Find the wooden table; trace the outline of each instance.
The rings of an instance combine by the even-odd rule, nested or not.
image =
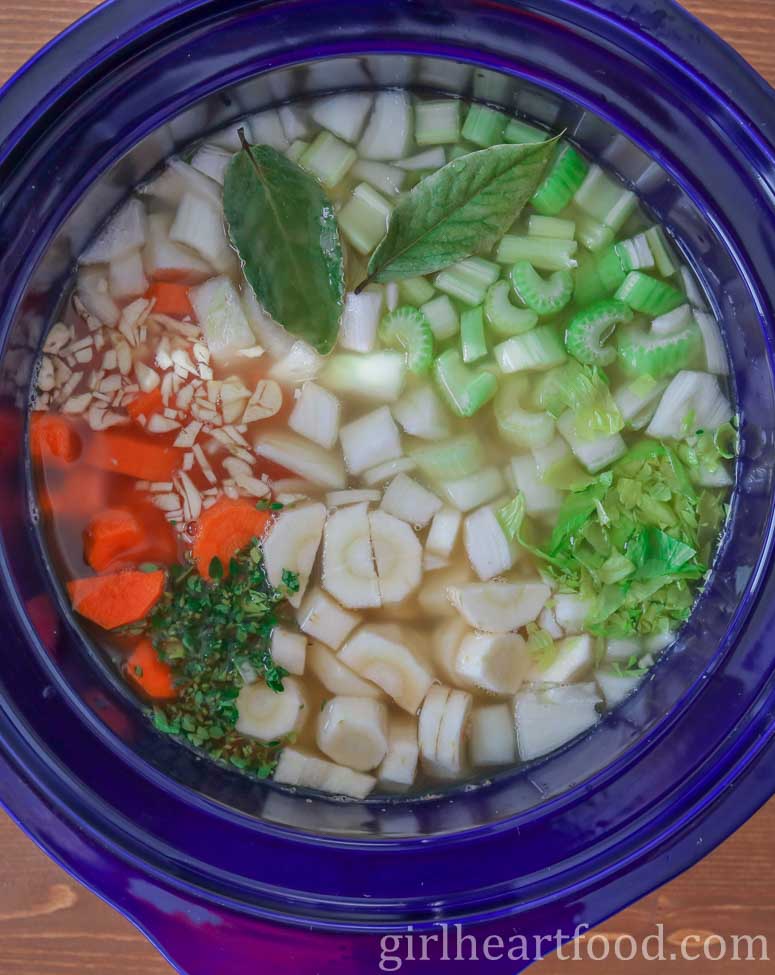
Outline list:
[[[0,813],[0,975],[117,975],[170,975],[171,969],[132,926],[54,865],[7,818]],[[760,934],[767,936],[771,958],[775,958],[775,809],[774,801],[720,848],[692,870],[601,926],[600,931],[612,937],[622,932],[640,938],[653,932],[655,923],[664,923],[667,942],[675,944],[687,934],[711,935]],[[0,0],[0,81],[4,80],[46,41],[96,5],[90,0]],[[684,0],[687,7],[738,48],[762,74],[775,84],[775,0]],[[645,960],[605,962],[606,975],[644,975],[665,969],[677,975],[710,971],[721,975],[768,971],[768,964],[726,961],[715,964],[676,961],[659,968]],[[560,971],[586,975],[600,969],[599,963],[589,960],[560,962],[552,955],[533,969],[537,974],[554,975]]]

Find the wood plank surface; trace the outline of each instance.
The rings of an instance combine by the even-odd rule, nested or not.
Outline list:
[[[0,975],[170,975],[171,969],[135,929],[41,854],[8,818],[0,813]],[[701,936],[764,935],[768,940],[771,959],[775,957],[775,801],[722,846],[693,869],[601,926],[598,932],[611,939],[622,933],[639,939],[654,932],[656,924],[663,923],[668,947],[690,934]],[[50,39],[95,5],[89,0],[0,0],[0,83]],[[687,7],[729,41],[770,81],[775,83],[775,0],[684,0]],[[533,969],[538,975],[554,975],[571,971],[576,975],[590,975],[603,967],[608,975],[639,975],[667,971],[676,975],[746,973],[772,971],[773,962],[722,961],[712,964],[701,961],[651,962],[641,957],[632,961],[609,960],[603,964],[587,958],[562,962],[551,955]]]

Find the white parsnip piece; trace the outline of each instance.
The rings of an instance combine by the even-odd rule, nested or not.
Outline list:
[[[281,511],[262,541],[262,547],[268,580],[276,589],[282,585],[283,571],[287,570],[297,574],[299,581],[298,592],[289,597],[289,602],[297,609],[300,605],[319,549],[326,517],[326,507],[320,503],[309,503]]]

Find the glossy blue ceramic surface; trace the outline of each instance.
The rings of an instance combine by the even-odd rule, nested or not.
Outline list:
[[[596,923],[689,865],[723,839],[772,794],[775,779],[773,645],[772,515],[775,403],[771,341],[775,286],[775,95],[736,55],[669,0],[634,5],[616,0],[426,0],[155,3],[150,11],[116,0],[98,9],[37,57],[0,94],[0,337],[3,342],[0,513],[4,638],[0,664],[0,799],[49,854],[138,923],[188,975],[376,970],[376,933],[428,926],[438,920],[477,922],[483,931],[547,934]],[[365,55],[376,83],[399,81],[419,64],[420,82],[458,91],[453,61],[515,78],[529,105],[594,153],[611,144],[611,126],[628,136],[608,162],[637,184],[648,206],[671,228],[724,322],[742,425],[742,447],[731,527],[698,610],[676,647],[640,691],[591,735],[548,759],[477,790],[413,802],[342,804],[294,796],[208,765],[153,731],[135,703],[71,624],[46,565],[29,502],[23,410],[38,335],[73,253],[134,179],[186,137],[252,108],[300,93],[293,65],[324,61],[344,67],[316,70],[314,91],[348,86],[348,59]],[[520,963],[489,963],[494,971],[515,971]],[[250,80],[271,69],[275,83]]]

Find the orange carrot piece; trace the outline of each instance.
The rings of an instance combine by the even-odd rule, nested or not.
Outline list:
[[[53,457],[66,463],[71,463],[77,459],[81,452],[81,445],[80,438],[70,423],[64,416],[48,413],[35,413],[32,418],[30,429],[30,446],[32,455],[37,459],[45,457]]]
[[[172,282],[160,281],[153,283],[145,295],[146,299],[155,299],[154,312],[168,315],[175,318],[194,317],[194,312],[188,296],[188,285]]]
[[[149,417],[157,413],[163,412],[164,404],[160,388],[157,387],[153,390],[146,393],[140,393],[131,400],[126,406],[127,412],[131,418],[136,422],[140,416]]]
[[[177,694],[172,671],[168,664],[161,660],[156,650],[149,639],[142,639],[136,646],[126,661],[125,672],[128,679],[135,684],[150,698],[156,700],[162,700],[174,698]]]
[[[126,570],[115,573],[73,580],[66,584],[75,611],[104,629],[111,630],[144,619],[162,595],[165,584],[165,573],[161,570],[150,572]]]
[[[117,560],[141,546],[144,540],[144,533],[140,522],[132,512],[126,509],[108,509],[97,514],[91,519],[84,532],[84,559],[97,573],[107,569]]]
[[[212,560],[217,557],[223,565],[224,573],[228,573],[230,559],[240,550],[250,543],[253,538],[261,538],[270,519],[270,512],[258,510],[253,502],[243,499],[236,500],[223,498],[203,512],[199,519],[196,535],[192,549],[192,554],[201,575],[206,579],[210,578],[209,570]]]
[[[84,461],[91,466],[110,472],[124,474],[138,479],[152,481],[169,481],[182,464],[183,452],[177,448],[159,443],[157,438],[134,432],[112,429],[97,434],[91,438],[84,453]]]

